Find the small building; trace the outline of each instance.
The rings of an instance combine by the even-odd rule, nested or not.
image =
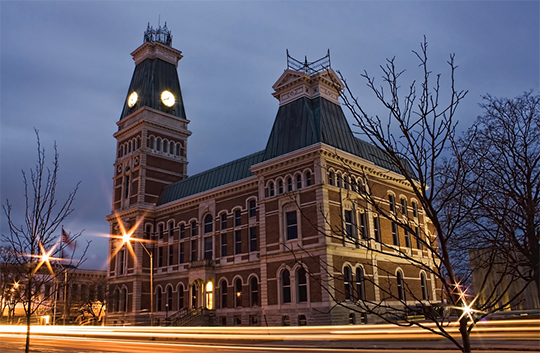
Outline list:
[[[418,261],[430,264],[431,258],[427,250],[389,220],[380,218],[360,195],[365,192],[378,193],[382,204],[397,215],[410,217],[418,226],[416,235],[429,234],[429,223],[410,187],[376,147],[355,137],[340,106],[339,97],[343,84],[330,66],[330,54],[314,62],[299,62],[287,54],[287,67],[273,86],[273,95],[280,104],[265,149],[192,176],[187,174],[189,130],[177,72],[182,53],[172,47],[172,36],[166,26],[155,29],[148,27],[143,44],[132,53],[135,69],[114,137],[117,141],[114,176],[112,213],[107,218],[110,224],[108,283],[113,300],[107,309],[108,324],[149,324],[204,325],[297,325],[346,324],[356,321],[355,301],[366,298],[373,301],[385,300],[387,290],[399,297],[405,281],[419,299],[434,300],[441,295],[435,279],[406,260],[384,255],[394,247],[403,248]],[[137,241],[123,242],[122,235],[126,233]]]

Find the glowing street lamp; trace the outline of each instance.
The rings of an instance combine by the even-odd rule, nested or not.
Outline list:
[[[135,254],[131,245],[131,240],[138,242],[146,252],[148,254],[150,261],[150,296],[151,301],[150,314],[151,326],[153,326],[154,319],[153,318],[154,314],[153,309],[154,309],[153,288],[153,276],[154,272],[153,267],[153,253],[147,249],[143,242],[143,240],[131,237],[134,232],[138,227],[141,222],[143,221],[144,217],[143,217],[127,232],[121,220],[117,216],[118,223],[119,223],[122,234],[120,238],[122,241],[122,243],[118,249],[120,249],[126,243],[130,251],[135,258]]]

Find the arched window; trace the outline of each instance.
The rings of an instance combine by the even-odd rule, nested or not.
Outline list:
[[[350,266],[346,265],[348,266],[345,266],[343,274],[344,278],[344,287],[345,299],[347,300],[351,300],[352,298],[352,274]]]
[[[150,239],[152,234],[152,226],[151,224],[147,224],[145,228],[145,239]]]
[[[343,186],[343,179],[341,174],[339,173],[338,172],[337,179],[337,187],[342,188]]]
[[[308,186],[311,186],[312,182],[312,176],[310,171],[308,171],[305,173],[306,187]]]
[[[162,139],[158,137],[156,140],[156,149],[157,151],[161,151],[161,149]]]
[[[274,196],[275,193],[274,186],[273,182],[270,182],[269,185],[269,195],[270,197]]]
[[[344,176],[344,180],[345,188],[346,190],[350,190],[350,180],[349,176]]]
[[[204,219],[204,233],[211,233],[213,230],[213,218],[211,214],[208,214]]]
[[[357,295],[359,300],[365,300],[365,296],[364,275],[364,271],[362,267],[358,267],[356,270],[356,287]]]
[[[174,154],[175,148],[174,150],[175,146],[175,145],[173,141],[172,140],[169,144],[169,152],[170,154]]]
[[[424,273],[421,273],[421,280],[422,298],[424,300],[429,300],[429,296],[428,294],[426,277]]]
[[[296,177],[296,187],[297,189],[301,189],[302,187],[302,177],[299,173]]]
[[[172,287],[170,286],[168,286],[166,291],[167,293],[167,297],[166,310],[172,310],[173,300]]]
[[[280,178],[280,180],[278,180],[278,194],[282,194],[284,190],[283,187],[283,182]]]
[[[119,291],[116,287],[113,293],[112,304],[112,311],[115,312],[119,311],[118,307],[119,297]]]
[[[292,179],[293,178],[289,177],[286,179],[287,187],[287,191],[289,192],[293,191]]]
[[[167,140],[163,140],[163,152],[166,153],[168,152],[168,142]]]
[[[401,300],[405,300],[404,282],[403,278],[403,274],[400,269],[399,271],[398,269],[397,276],[396,275],[397,279],[398,299]]]
[[[354,313],[350,313],[349,316],[349,325],[353,325],[356,324],[356,320],[355,315]]]
[[[358,186],[356,178],[352,177],[351,180],[351,187],[352,191],[357,192],[358,192]]]
[[[303,267],[298,269],[296,275],[298,286],[298,302],[307,302],[308,298],[307,282],[307,278],[305,269]]]
[[[184,308],[184,288],[183,284],[179,284],[178,287],[178,310]]]
[[[162,295],[161,288],[158,288],[156,292],[156,311],[161,311],[162,307]]]
[[[154,137],[152,136],[150,136],[149,141],[149,147],[150,149],[154,149]]]
[[[131,153],[132,152],[133,142],[134,141],[130,141],[128,147],[129,145],[128,149],[128,153]]]
[[[335,173],[332,171],[330,171],[329,174],[329,184],[333,186],[335,185]]]
[[[141,141],[140,137],[137,137],[136,142],[136,148],[139,149],[140,147]]]
[[[253,308],[253,306],[258,306],[259,304],[259,297],[258,282],[257,278],[253,276],[250,280],[250,304]]]
[[[227,290],[228,290],[227,286],[227,282],[224,278],[220,283],[219,287],[220,289],[220,307],[222,308],[226,308],[228,307],[227,300]]]
[[[290,275],[289,271],[285,269],[282,273],[281,279],[282,289],[282,303],[290,303],[291,301],[291,290]]]
[[[178,158],[180,155],[180,150],[181,148],[179,143],[177,143],[176,146],[175,154]]]
[[[235,281],[235,287],[234,285],[235,291],[235,307],[242,307],[242,282],[240,278],[237,278]]]

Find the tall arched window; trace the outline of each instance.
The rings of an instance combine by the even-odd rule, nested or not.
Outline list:
[[[235,281],[235,287],[234,285],[235,291],[235,307],[242,307],[242,282],[240,278],[237,278]]]
[[[310,171],[308,171],[305,173],[306,187],[308,186],[311,186],[312,182],[312,176]]]
[[[141,138],[139,137],[137,137],[136,142],[136,148],[139,149],[141,144]]]
[[[352,274],[350,266],[346,265],[344,268],[343,274],[344,278],[344,289],[345,299],[347,300],[351,300],[352,298]]]
[[[299,173],[296,177],[296,187],[297,189],[301,189],[302,187],[302,177]]]
[[[220,291],[220,307],[222,308],[226,308],[228,307],[227,300],[227,290],[228,290],[227,286],[227,282],[224,278],[220,283],[219,287]]]
[[[158,288],[156,292],[156,311],[161,311],[162,307],[162,295],[161,288]]]
[[[167,140],[163,140],[163,152],[166,153],[168,152],[168,142]]]
[[[429,300],[429,296],[428,294],[426,277],[424,273],[421,273],[421,281],[422,299],[425,300]]]
[[[178,310],[184,308],[184,288],[183,284],[179,284],[178,287]]]
[[[120,294],[120,311],[125,312],[127,311],[127,290],[126,288],[122,288]]]
[[[335,186],[335,173],[332,171],[330,171],[329,174],[329,184],[333,186],[334,184]]]
[[[398,269],[397,276],[397,282],[398,296],[399,300],[405,300],[404,282],[403,278],[403,274],[400,269],[399,271]]]
[[[119,311],[118,307],[119,295],[119,291],[116,287],[113,293],[112,304],[112,311],[115,312]]]
[[[257,278],[253,276],[250,280],[250,304],[253,308],[253,306],[258,306],[259,304],[259,297],[258,282]]]
[[[173,301],[173,297],[172,288],[173,287],[169,286],[167,288],[167,301],[166,306],[167,310],[172,310]]]
[[[305,269],[302,267],[303,268],[299,268],[296,274],[298,289],[298,302],[307,302],[308,298],[307,282],[307,278]]]
[[[293,178],[289,177],[286,179],[287,187],[287,191],[289,192],[293,191],[293,188],[292,179]]]
[[[365,300],[365,296],[364,275],[364,271],[362,267],[358,267],[356,270],[356,287],[357,295],[359,300]]]
[[[275,183],[271,182],[269,184],[269,195],[270,197],[274,196],[275,192],[274,188],[274,184]]]
[[[208,214],[204,219],[204,233],[211,233],[213,230],[213,219],[212,215]]]
[[[150,136],[149,141],[149,147],[150,149],[154,149],[154,137],[152,136]]]
[[[157,138],[156,141],[156,149],[157,151],[161,151],[161,144],[162,142],[161,138]]]
[[[278,194],[282,194],[284,191],[283,185],[283,181],[281,179],[279,180],[278,181]]]
[[[178,142],[176,145],[175,155],[178,157],[180,156],[180,145]]]
[[[282,273],[281,279],[282,289],[282,303],[290,303],[291,301],[291,290],[290,275],[289,271],[285,269]]]
[[[175,145],[173,141],[172,140],[169,144],[169,152],[170,154],[174,154],[175,148],[174,150],[175,146]]]

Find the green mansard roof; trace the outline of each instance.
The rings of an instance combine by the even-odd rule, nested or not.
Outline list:
[[[279,108],[267,145],[265,150],[253,154],[222,165],[164,187],[159,198],[158,205],[160,205],[202,192],[252,176],[250,166],[317,143],[324,143],[368,160],[379,166],[400,173],[386,158],[383,151],[369,143],[355,138],[340,106],[320,97],[313,99],[302,97]]]

